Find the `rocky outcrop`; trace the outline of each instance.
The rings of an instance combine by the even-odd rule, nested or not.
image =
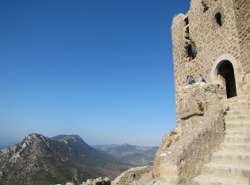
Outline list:
[[[224,123],[224,109],[222,101],[223,97],[221,94],[222,90],[219,85],[211,84],[196,84],[198,85],[188,86],[177,92],[182,94],[178,97],[182,97],[177,104],[177,128],[164,137],[159,150],[157,153],[155,163],[154,177],[159,184],[176,185],[185,185],[189,184],[192,178],[199,174],[201,168],[209,159],[212,153],[217,150],[223,139],[225,126]],[[186,107],[188,107],[189,111],[185,113]]]
[[[74,185],[74,183],[70,182],[68,182],[64,185]],[[58,185],[58,184],[57,183],[57,185]]]
[[[111,181],[110,178],[106,177],[105,178],[101,177],[94,179],[89,179],[85,182],[84,182],[80,185],[111,185]]]
[[[128,185],[133,184],[139,181],[141,181],[142,177],[146,175],[147,176],[151,176],[153,168],[154,167],[148,166],[143,166],[145,167],[140,167],[132,168],[124,172],[119,176],[112,182],[112,185]],[[140,184],[145,184],[143,183],[137,183]]]

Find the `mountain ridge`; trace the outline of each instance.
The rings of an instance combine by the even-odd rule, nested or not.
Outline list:
[[[87,144],[80,136],[72,135],[61,135],[50,138],[34,133],[27,136],[19,143],[9,148],[0,150],[0,182],[4,182],[6,184],[25,185],[29,184],[30,185],[59,184],[74,180],[72,181],[79,183],[89,178],[95,178],[101,176],[107,176],[114,177],[129,167],[128,165],[119,162],[111,156],[103,152],[98,151]]]

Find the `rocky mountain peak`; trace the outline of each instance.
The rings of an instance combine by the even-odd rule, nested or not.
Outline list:
[[[33,133],[28,135],[24,138],[23,142],[27,143],[38,142],[43,142],[47,140],[48,139],[44,136],[36,133]]]
[[[86,144],[82,138],[78,135],[60,135],[50,138],[57,141],[59,141],[63,142],[67,144],[68,143],[79,143]]]
[[[37,152],[40,151],[42,152],[42,148],[49,148],[51,143],[49,139],[42,135],[35,133],[34,133],[27,135],[23,140],[23,141],[17,145],[17,147],[18,149],[23,151],[27,149],[29,150],[33,150],[32,149]]]
[[[20,185],[33,184],[39,185],[50,184],[58,184],[67,182],[73,179],[73,181],[79,183],[89,178],[95,178],[99,176],[106,176],[108,175],[113,177],[117,175],[122,171],[127,168],[127,165],[119,162],[111,156],[98,151],[87,144],[77,135],[60,135],[52,138],[48,138],[39,134],[33,133],[28,135],[18,144],[3,151],[0,151],[0,183]]]

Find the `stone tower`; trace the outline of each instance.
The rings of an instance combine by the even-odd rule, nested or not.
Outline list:
[[[119,178],[113,185],[130,185],[134,184],[145,185],[250,185],[250,179],[250,68],[250,0],[191,0],[190,9],[186,14],[179,14],[173,19],[172,31],[174,64],[174,68],[176,91],[176,128],[170,132],[162,139],[162,143],[156,155],[153,169],[147,168],[140,168],[129,171]],[[187,84],[187,76],[191,75],[194,78],[201,76],[206,82]],[[131,177],[137,176],[137,180]]]
[[[216,83],[220,80],[219,76],[221,76],[226,86],[227,96],[231,97],[242,94],[244,84],[247,83],[250,72],[250,0],[192,0],[189,12],[186,14],[180,14],[174,18],[172,27],[173,43],[174,59],[175,81],[177,89],[186,85],[186,79],[189,74],[195,77],[202,74],[209,83]]]
[[[176,129],[165,136],[155,159],[155,168],[153,176],[155,177],[158,184],[171,185],[250,185],[250,146],[250,100],[249,96],[250,88],[250,0],[191,0],[190,9],[186,14],[179,14],[174,18],[172,26],[172,33],[176,95]],[[205,79],[206,83],[195,83],[191,85],[187,83],[187,77],[191,76],[195,79],[200,75]]]

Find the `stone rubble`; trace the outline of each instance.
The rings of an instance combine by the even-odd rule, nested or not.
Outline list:
[[[84,182],[80,185],[111,185],[111,181],[110,178],[106,177],[105,178],[101,177],[94,179],[89,179],[85,182]]]

